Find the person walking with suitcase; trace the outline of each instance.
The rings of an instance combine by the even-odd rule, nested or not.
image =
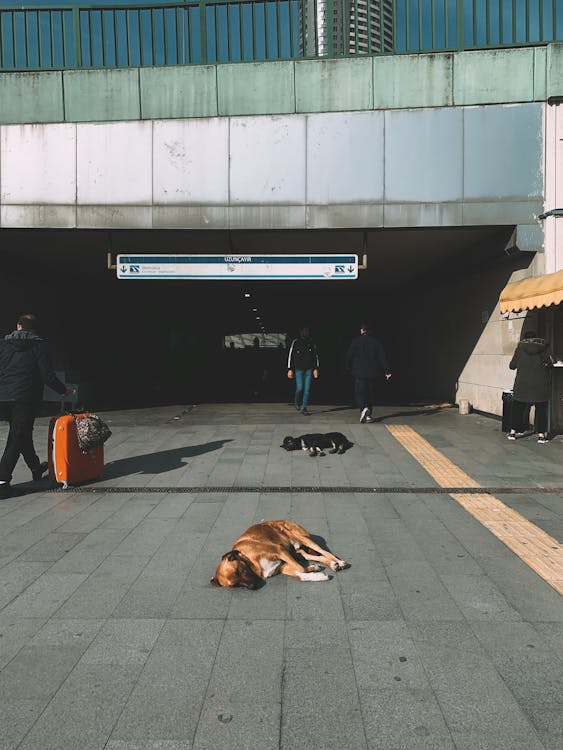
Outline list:
[[[360,327],[360,334],[351,343],[346,356],[346,370],[351,373],[354,378],[356,403],[360,411],[360,423],[372,422],[372,409],[375,401],[376,379],[383,372],[388,381],[392,376],[382,344],[378,339],[371,335],[367,324],[363,323]]]
[[[33,431],[36,409],[42,398],[43,385],[46,385],[62,395],[70,395],[71,392],[56,376],[53,370],[46,341],[37,334],[38,323],[35,315],[25,314],[18,319],[16,330],[0,340],[0,409],[9,422],[9,432],[4,452],[0,460],[0,499],[7,499],[11,494],[11,484],[12,474],[20,454],[31,471],[33,480],[38,482],[47,470],[47,463],[40,461],[33,444]]]

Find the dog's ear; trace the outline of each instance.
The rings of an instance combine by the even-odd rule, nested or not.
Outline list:
[[[237,560],[240,556],[240,552],[237,550],[231,550],[223,555],[221,559],[223,560],[227,560],[230,562]]]

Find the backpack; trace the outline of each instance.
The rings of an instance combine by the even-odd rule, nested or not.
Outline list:
[[[85,452],[102,445],[110,437],[112,433],[107,424],[96,414],[84,414],[75,417],[77,436],[80,449]]]

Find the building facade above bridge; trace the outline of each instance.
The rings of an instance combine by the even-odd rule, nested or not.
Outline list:
[[[563,43],[543,47],[421,55],[174,67],[0,74],[0,227],[35,228],[283,229],[505,225],[520,226],[521,249],[542,250],[544,233],[536,218],[545,208],[546,102],[563,97]]]

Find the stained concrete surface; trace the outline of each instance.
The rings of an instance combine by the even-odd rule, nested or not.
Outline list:
[[[12,482],[19,495],[0,502],[0,750],[160,750],[332,748],[393,750],[426,748],[554,750],[563,744],[563,598],[446,494],[438,492],[433,480],[387,431],[385,424],[407,423],[483,486],[507,489],[499,498],[561,541],[563,492],[542,493],[540,488],[563,488],[562,440],[540,446],[532,439],[507,442],[498,421],[477,415],[461,416],[453,409],[391,408],[376,410],[377,422],[361,426],[355,409],[313,406],[307,419],[285,404],[241,405],[189,405],[102,414],[114,432],[106,446],[106,474],[83,491],[51,492],[47,482],[34,487],[21,460]],[[265,518],[288,518],[303,524],[352,564],[327,582],[306,584],[278,575],[259,591],[213,589],[208,583],[219,559],[246,526]],[[287,453],[278,447],[286,433],[342,430],[355,444],[346,454],[311,459],[301,452]],[[36,446],[46,445],[47,419],[36,424]]]

